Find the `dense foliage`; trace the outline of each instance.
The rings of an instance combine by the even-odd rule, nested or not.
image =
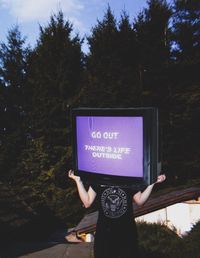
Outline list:
[[[53,216],[70,225],[78,221],[84,212],[77,197],[77,193],[72,182],[67,179],[66,172],[72,165],[71,146],[70,107],[86,106],[91,107],[127,107],[150,106],[158,107],[160,114],[160,123],[162,139],[162,151],[163,169],[168,177],[168,184],[178,184],[183,183],[187,180],[197,178],[200,167],[199,154],[200,139],[199,134],[200,104],[200,4],[198,0],[175,0],[171,6],[164,0],[148,0],[148,5],[132,22],[126,12],[122,12],[121,19],[117,21],[109,6],[104,16],[91,30],[91,35],[87,38],[89,46],[89,54],[84,54],[81,49],[82,41],[78,35],[73,36],[73,26],[69,21],[65,21],[61,11],[51,17],[48,25],[44,27],[40,26],[40,34],[35,48],[29,49],[17,26],[8,31],[7,42],[0,43],[0,182],[0,192],[10,188],[19,195],[22,201],[39,216],[50,210]],[[21,221],[18,225],[23,224],[23,216],[19,214]],[[6,223],[15,225],[12,219]],[[6,198],[12,198],[7,193]]]
[[[182,257],[181,255],[183,254],[182,250],[184,245],[182,239],[174,232],[169,229],[166,225],[153,224],[141,223],[137,223],[139,239],[139,244],[142,256],[143,257],[148,258],[152,257],[157,258],[161,257],[168,258]]]
[[[200,221],[195,224],[190,232],[180,238],[176,233],[172,231],[165,225],[154,224],[142,223],[137,223],[140,247],[142,257],[148,258],[152,257],[153,258],[159,257],[172,258],[186,258],[191,257],[198,258],[199,256],[200,249],[198,241],[200,234]]]

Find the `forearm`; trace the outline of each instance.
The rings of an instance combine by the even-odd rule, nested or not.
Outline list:
[[[153,189],[154,185],[155,184],[153,184],[149,185],[143,192],[140,192],[140,194],[137,194],[135,200],[136,204],[140,206],[144,204],[148,199]]]
[[[90,206],[89,201],[89,195],[84,186],[81,180],[76,180],[76,183],[79,195],[82,202],[86,208]]]
[[[141,205],[140,206],[144,204],[148,199],[153,189],[154,185],[158,183],[162,183],[166,179],[166,175],[164,174],[162,174],[157,177],[157,181],[154,183],[148,186],[142,193],[140,192],[136,193],[133,197],[133,199],[137,205]]]
[[[142,205],[141,203],[142,206],[148,199],[153,189],[154,185],[155,184],[152,184],[148,186],[141,194],[141,201]]]

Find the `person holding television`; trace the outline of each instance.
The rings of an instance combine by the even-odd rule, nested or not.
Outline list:
[[[75,175],[73,170],[68,170],[68,177],[75,181],[81,201],[86,208],[90,207],[97,197],[98,209],[99,213],[97,223],[94,244],[94,258],[138,258],[139,256],[137,234],[136,225],[133,216],[133,207],[132,203],[133,201],[140,206],[144,204],[148,199],[155,184],[164,182],[166,178],[165,174],[158,175],[156,182],[148,186],[142,191],[137,192],[129,187],[124,187],[113,185],[90,185],[87,191],[80,177]]]

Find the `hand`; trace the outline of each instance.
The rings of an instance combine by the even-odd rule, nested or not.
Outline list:
[[[68,173],[68,177],[72,179],[76,182],[81,181],[81,180],[79,176],[75,176],[74,173],[74,171],[73,170],[69,170]]]
[[[166,176],[165,174],[162,174],[157,177],[157,181],[154,183],[162,183],[164,180],[165,182]]]

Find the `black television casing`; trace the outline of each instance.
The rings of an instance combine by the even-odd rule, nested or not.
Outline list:
[[[146,186],[155,182],[160,172],[161,168],[161,163],[159,149],[159,144],[158,140],[159,136],[158,111],[158,109],[153,107],[142,107],[140,108],[75,108],[71,110],[72,126],[72,138],[73,160],[73,170],[75,171],[75,175],[80,176],[82,180],[87,182],[90,184],[105,184],[110,185],[131,186],[137,189]],[[77,142],[76,127],[76,116],[114,116],[123,117],[125,116],[130,117],[143,116],[143,177],[132,177],[111,175],[107,175],[99,173],[94,173],[91,171],[78,170]]]

